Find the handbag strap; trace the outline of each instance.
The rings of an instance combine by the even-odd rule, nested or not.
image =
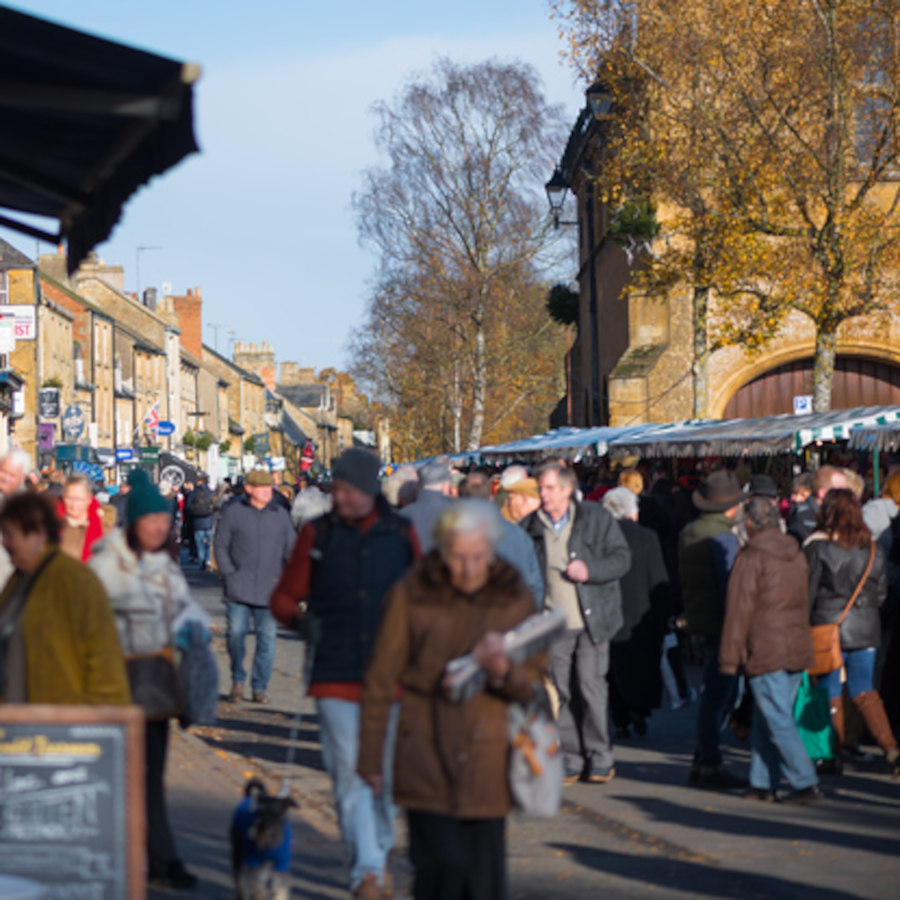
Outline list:
[[[0,635],[0,641],[6,642],[13,634],[23,613],[27,600],[39,578],[47,566],[57,555],[59,551],[53,550],[46,555],[34,573],[27,574],[19,581],[9,602],[8,614]]]
[[[861,578],[843,611],[836,623],[839,627],[857,599],[864,585],[867,580],[873,565],[876,551],[876,546],[873,540],[870,545],[870,552],[868,562]]]

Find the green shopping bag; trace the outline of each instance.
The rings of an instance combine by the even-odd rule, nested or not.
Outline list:
[[[835,757],[834,739],[830,713],[830,702],[826,689],[812,683],[807,673],[804,671],[794,704],[793,715],[799,733],[808,754],[812,760],[829,760]]]

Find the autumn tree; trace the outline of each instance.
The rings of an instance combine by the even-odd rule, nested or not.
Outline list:
[[[609,169],[623,192],[637,183],[672,205],[669,239],[640,275],[647,290],[689,285],[693,292],[698,412],[703,408],[703,363],[715,347],[735,340],[758,345],[772,336],[789,310],[804,312],[815,326],[814,403],[817,410],[829,408],[838,327],[857,316],[892,310],[900,252],[897,215],[898,115],[900,108],[900,58],[897,27],[898,0],[694,0],[674,5],[663,0],[571,0],[554,4],[577,66],[608,81],[615,96],[618,161]]]
[[[542,305],[542,272],[555,237],[549,226],[541,187],[563,135],[561,111],[545,102],[535,70],[527,65],[488,62],[466,67],[441,59],[428,74],[410,81],[394,102],[377,104],[375,142],[385,162],[366,171],[354,202],[362,241],[376,250],[379,263],[364,325],[357,332],[353,346],[356,374],[389,402],[394,412],[393,438],[413,454],[477,448],[486,440],[497,440],[499,416],[508,424],[521,419],[521,412],[537,405],[544,422],[558,386],[563,331],[547,320]]]

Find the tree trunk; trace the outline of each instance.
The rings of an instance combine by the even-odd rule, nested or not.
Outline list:
[[[836,356],[836,328],[821,328],[817,331],[813,372],[813,408],[815,412],[824,412],[831,409],[831,398]]]
[[[474,356],[473,391],[472,419],[467,448],[470,452],[478,450],[481,444],[484,422],[487,375],[486,349],[484,325],[484,301],[482,296],[473,318],[475,325]],[[484,294],[483,287],[480,293]]]
[[[693,362],[692,366],[693,378],[693,418],[706,418],[708,413],[708,362],[709,358],[708,343],[708,310],[709,290],[707,286],[693,286]]]
[[[459,369],[459,362],[457,358],[453,363],[453,374],[452,397],[450,405],[453,419],[453,453],[459,453],[461,449],[461,434],[462,402]]]

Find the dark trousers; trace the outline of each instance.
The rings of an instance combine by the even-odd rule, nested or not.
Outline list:
[[[410,857],[415,869],[414,900],[505,900],[507,894],[505,852],[505,818],[462,820],[446,815],[409,810],[408,814]]]
[[[704,687],[698,709],[694,758],[694,765],[710,768],[720,767],[722,760],[720,745],[720,736],[725,723],[734,707],[739,687],[738,676],[722,674],[719,668],[718,657],[720,638],[705,637],[703,640],[704,664]]]
[[[173,837],[169,824],[164,789],[164,776],[169,734],[169,720],[145,723],[147,841],[148,849],[148,869],[150,877],[165,875],[170,864],[177,860]]]

